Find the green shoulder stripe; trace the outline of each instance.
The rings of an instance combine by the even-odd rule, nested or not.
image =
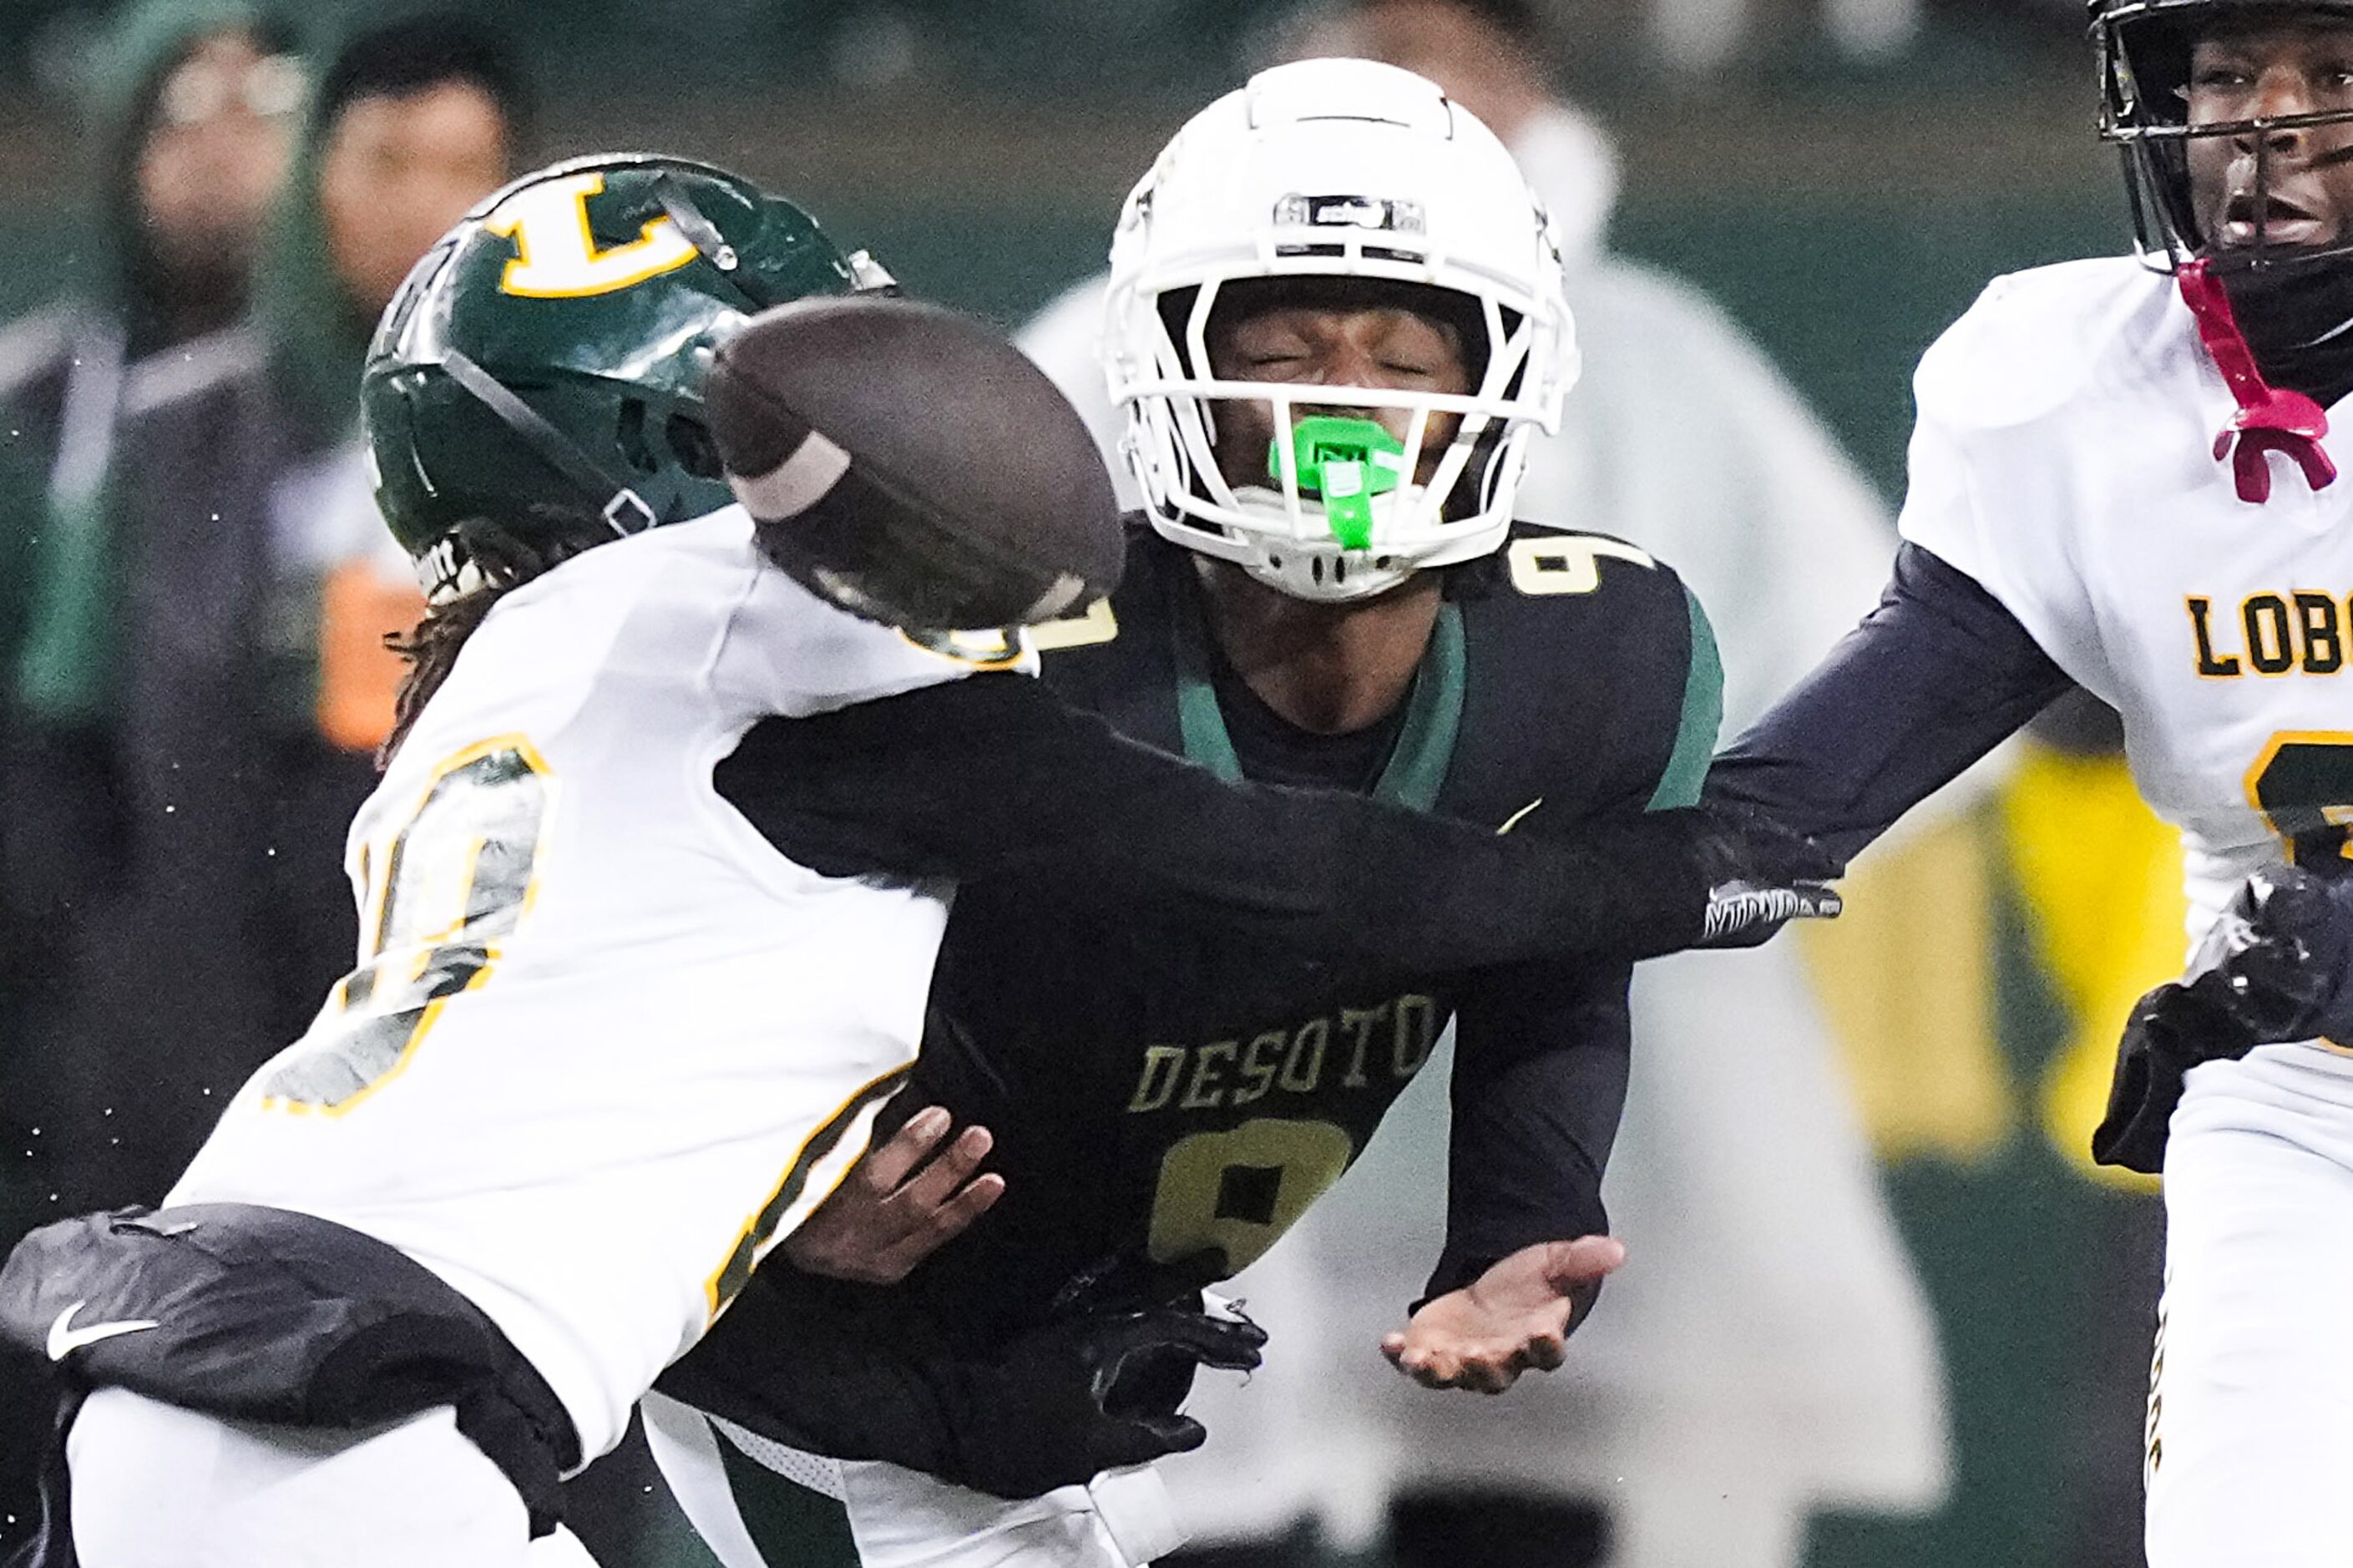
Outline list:
[[[1717,740],[1723,714],[1723,668],[1712,626],[1697,597],[1685,588],[1690,625],[1690,652],[1678,730],[1673,747],[1646,809],[1660,810],[1695,805]]]
[[[1453,759],[1466,698],[1468,657],[1460,605],[1449,600],[1440,605],[1430,645],[1417,670],[1402,726],[1389,760],[1370,793],[1373,798],[1426,814],[1433,810]],[[1185,756],[1230,783],[1245,777],[1219,705],[1211,671],[1207,629],[1201,621],[1197,599],[1172,581],[1177,715]]]

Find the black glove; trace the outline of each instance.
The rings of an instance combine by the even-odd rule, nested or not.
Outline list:
[[[2188,1069],[2206,1061],[2240,1058],[2259,1044],[2353,1036],[2353,879],[2325,879],[2291,865],[2260,869],[2243,885],[2201,943],[2192,967],[2204,971],[2188,984],[2161,985],[2137,1003],[2121,1043],[2108,1111],[2091,1142],[2094,1161],[2154,1174],[2160,1173],[2170,1117],[2181,1096]]]
[[[2285,865],[2260,869],[2250,877],[2202,942],[2192,968],[2211,970],[2222,983],[2218,999],[2260,1044],[2353,1037],[2353,876],[2326,879],[2300,868]]]
[[[2211,972],[2189,984],[2168,984],[2149,992],[2137,1003],[2121,1041],[2106,1115],[2091,1138],[2094,1162],[2151,1174],[2161,1174],[2170,1118],[2181,1097],[2188,1069],[2206,1061],[2240,1058],[2260,1042],[2227,1005],[2227,987]]]
[[[1200,1423],[1177,1412],[1198,1366],[1247,1372],[1259,1366],[1267,1334],[1253,1322],[1184,1308],[1166,1307],[1059,1322],[1015,1342],[999,1361],[955,1367],[956,1397],[951,1404],[952,1451],[940,1473],[945,1479],[1004,1498],[1024,1498],[1086,1479],[1101,1471],[1198,1448],[1208,1435]]]
[[[1246,1372],[1258,1366],[1266,1336],[1255,1324],[1177,1305],[1063,1318],[987,1353],[956,1347],[914,1302],[892,1291],[844,1286],[770,1263],[695,1351],[666,1371],[657,1385],[673,1397],[785,1445],[839,1458],[883,1460],[1005,1498],[1029,1498],[1110,1469],[1200,1447],[1205,1429],[1176,1412],[1199,1365]]]
[[[1760,945],[1793,919],[1833,919],[1843,910],[1840,894],[1825,884],[1844,868],[1813,840],[1787,828],[1751,807],[1712,805],[1656,814],[1652,819],[1684,823],[1684,847],[1698,868],[1707,892],[1700,935],[1691,945],[1704,948],[1743,948]]]

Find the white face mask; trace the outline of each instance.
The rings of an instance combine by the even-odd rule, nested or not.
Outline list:
[[[1107,377],[1113,399],[1131,412],[1126,447],[1152,525],[1166,538],[1243,568],[1294,597],[1338,601],[1376,595],[1416,571],[1471,559],[1501,547],[1532,439],[1557,428],[1562,399],[1577,374],[1573,326],[1562,292],[1560,248],[1549,219],[1514,159],[1486,128],[1421,78],[1374,62],[1320,58],[1268,70],[1194,117],[1129,198],[1113,245],[1106,310]],[[1281,278],[1363,279],[1445,291],[1472,314],[1481,383],[1463,394],[1219,379],[1208,371],[1207,321],[1226,285]],[[1238,489],[1221,476],[1213,445],[1217,405],[1236,400],[1271,405],[1273,428],[1289,431],[1299,405],[1404,416],[1398,473],[1420,476],[1436,416],[1451,428],[1425,479],[1366,491],[1335,511],[1320,488],[1310,495],[1292,464]]]

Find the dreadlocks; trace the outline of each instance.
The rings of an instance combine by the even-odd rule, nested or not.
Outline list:
[[[470,563],[476,585],[433,605],[406,637],[387,636],[385,645],[410,665],[396,693],[394,725],[375,758],[379,771],[384,770],[424,707],[447,679],[466,642],[506,594],[539,577],[596,542],[610,537],[609,526],[566,503],[532,504],[522,510],[545,526],[536,544],[527,545],[509,531],[486,519],[470,519],[450,530],[456,549],[451,560]],[[569,531],[558,535],[553,527],[559,522]]]
[[[512,584],[479,587],[453,599],[432,605],[409,634],[387,634],[384,645],[409,664],[396,693],[393,726],[374,757],[377,770],[383,772],[429,700],[446,679],[465,643]]]

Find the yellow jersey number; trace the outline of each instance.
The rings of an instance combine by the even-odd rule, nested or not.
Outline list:
[[[363,868],[375,918],[365,963],[338,984],[309,1032],[276,1066],[264,1084],[265,1108],[337,1116],[347,1113],[404,1070],[449,1000],[491,978],[502,941],[512,932],[531,904],[550,791],[550,770],[526,740],[511,734],[463,750],[437,766],[419,807],[396,835],[381,868]]]
[[[1636,546],[1608,538],[1580,534],[1534,534],[1513,541],[1505,555],[1512,584],[1522,594],[1532,597],[1591,594],[1600,584],[1599,561],[1604,558],[1624,561],[1647,569],[1656,569],[1656,560]]]
[[[2287,846],[2290,860],[2306,869],[2322,873],[2346,873],[2353,858],[2353,840],[2348,840],[2348,826],[2353,826],[2353,731],[2283,731],[2273,736],[2246,776],[2247,797]]]
[[[1147,1249],[1154,1262],[1173,1263],[1213,1248],[1223,1252],[1227,1273],[1240,1272],[1264,1253],[1342,1173],[1354,1153],[1352,1140],[1342,1127],[1322,1121],[1255,1119],[1230,1130],[1195,1133],[1173,1144],[1162,1160],[1151,1218]]]

